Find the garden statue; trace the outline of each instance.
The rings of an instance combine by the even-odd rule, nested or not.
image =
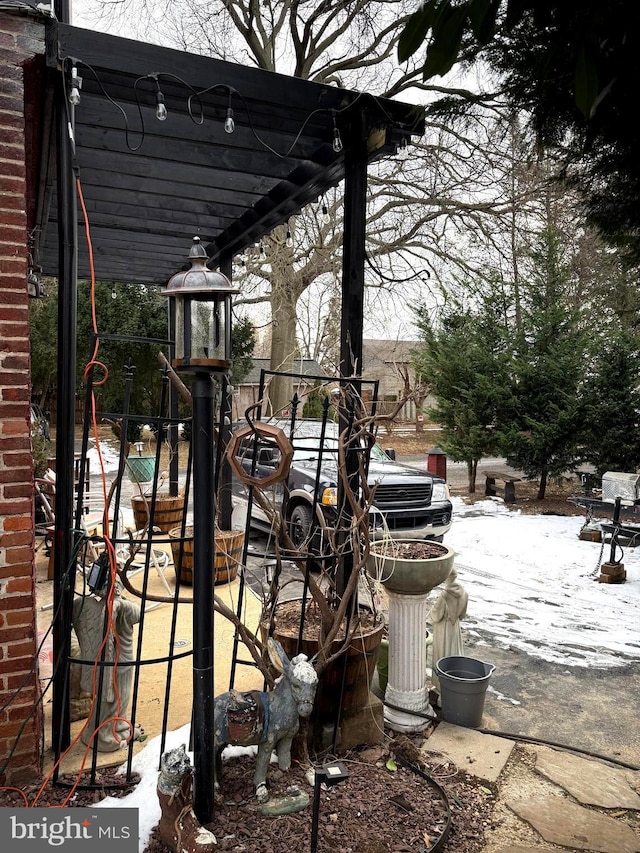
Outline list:
[[[435,664],[442,658],[452,656],[464,656],[464,647],[460,623],[466,614],[468,599],[468,594],[462,585],[458,582],[456,570],[453,566],[445,582],[444,587],[430,612],[433,628],[432,665],[432,680],[439,691],[439,680],[435,673]]]
[[[110,752],[126,746],[132,738],[142,739],[142,731],[138,725],[133,733],[131,724],[125,717],[131,694],[133,667],[127,664],[133,660],[133,629],[140,619],[140,609],[138,605],[122,597],[122,583],[117,579],[113,603],[113,628],[109,628],[103,658],[106,663],[118,662],[115,666],[105,665],[100,698],[96,695],[90,720],[80,736],[84,744],[90,744],[96,728],[106,721],[113,719],[113,723],[107,723],[100,728],[96,738],[99,751]],[[80,646],[81,658],[85,661],[101,660],[103,642],[105,635],[105,613],[108,587],[104,586],[93,595],[82,596],[75,599],[72,612],[73,624]],[[100,668],[84,662],[81,666],[80,682],[82,691],[94,696],[100,684]],[[100,706],[98,714],[98,697]]]
[[[184,744],[164,753],[161,758],[161,766],[157,784],[157,793],[161,809],[161,816],[158,828],[160,840],[176,853],[209,853],[217,847],[216,837],[199,823],[192,809],[192,766]]]
[[[216,776],[219,781],[222,772],[221,753],[226,744],[245,746],[258,744],[254,782],[257,797],[262,802],[268,799],[266,777],[272,751],[276,750],[279,768],[285,772],[291,766],[291,745],[299,727],[299,717],[308,718],[312,712],[318,680],[317,672],[304,654],[297,655],[290,662],[280,643],[269,637],[268,648],[270,660],[281,674],[272,690],[267,693],[256,691],[242,693],[232,690],[216,697],[214,709],[214,748],[216,759]]]

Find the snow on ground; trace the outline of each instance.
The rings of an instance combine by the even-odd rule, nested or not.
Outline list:
[[[502,646],[515,648],[546,660],[571,666],[616,667],[640,660],[640,638],[636,630],[640,596],[640,552],[633,548],[625,548],[622,557],[628,580],[623,584],[602,584],[597,582],[599,563],[610,559],[610,545],[583,541],[578,538],[584,519],[576,516],[528,515],[507,507],[500,501],[490,499],[467,505],[462,498],[454,498],[454,523],[445,541],[455,550],[458,577],[469,593],[468,612],[462,626],[469,634],[476,628],[491,635]],[[622,559],[618,548],[615,559]]]

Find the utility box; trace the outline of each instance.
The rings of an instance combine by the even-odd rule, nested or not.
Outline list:
[[[623,504],[631,505],[640,500],[640,474],[609,471],[603,474],[602,481],[602,502],[615,503],[616,498],[620,498]]]
[[[427,453],[427,471],[432,474],[446,480],[446,472],[447,458],[445,452],[437,446],[435,446]]]

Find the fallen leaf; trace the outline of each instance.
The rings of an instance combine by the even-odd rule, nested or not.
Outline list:
[[[395,772],[398,768],[397,769],[397,765],[393,759],[389,758],[386,763],[386,768],[391,771]]]

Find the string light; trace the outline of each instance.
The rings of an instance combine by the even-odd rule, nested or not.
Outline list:
[[[339,129],[338,129],[336,121],[335,112],[333,114],[333,141],[332,145],[334,153],[338,153],[343,150],[343,145]]]
[[[156,118],[161,121],[167,120],[168,113],[163,94],[158,81],[159,76],[172,78],[190,91],[187,103],[188,116],[197,124],[204,123],[204,113],[202,107],[202,96],[216,89],[224,89],[228,94],[229,100],[224,124],[226,133],[234,133],[235,123],[231,101],[232,96],[239,98],[247,110],[249,127],[254,137],[264,148],[275,156],[282,158],[289,157],[300,139],[306,127],[315,115],[330,113],[333,121],[332,148],[336,154],[343,150],[343,143],[340,131],[337,125],[337,115],[352,109],[359,99],[366,96],[362,93],[358,93],[353,101],[338,109],[318,108],[311,110],[303,122],[295,137],[285,151],[278,151],[259,135],[254,127],[246,100],[237,90],[223,83],[216,83],[201,90],[197,90],[186,81],[177,75],[169,72],[157,72],[143,75],[134,81],[134,94],[142,125],[140,142],[133,146],[130,141],[130,129],[127,114],[121,105],[111,97],[105,89],[96,70],[83,60],[83,65],[87,67],[94,77],[104,96],[122,115],[127,146],[130,151],[137,151],[142,147],[145,136],[145,128],[141,102],[138,96],[138,85],[145,80],[153,80],[156,84]],[[72,73],[69,99],[73,105],[79,103],[82,78],[78,76],[75,64],[80,61],[68,56],[65,61],[72,65]],[[390,124],[395,124],[378,99],[373,98],[380,111]],[[191,104],[194,99],[200,104],[200,115],[194,115]]]
[[[117,293],[116,292],[115,285],[114,286],[113,284],[111,293],[111,297],[114,301],[117,297]]]
[[[161,91],[158,89],[156,97],[156,118],[160,121],[165,121],[168,114],[166,106],[164,102],[164,97]]]
[[[289,224],[288,222],[287,225],[286,238],[285,242],[287,247],[289,248],[293,248],[293,239]]]
[[[240,261],[242,269],[246,269],[247,263],[247,257],[246,253],[243,252],[240,257]]]
[[[71,86],[69,96],[69,101],[73,106],[77,106],[80,102],[81,98],[80,94],[80,90],[82,86],[82,79],[78,75],[78,71],[77,66],[73,65],[71,73]]]
[[[409,151],[408,150],[408,144],[407,140],[405,136],[403,136],[399,144],[398,151],[399,156],[403,159],[407,159]]]
[[[259,260],[261,261],[265,261],[266,259],[266,254],[263,241],[261,240],[260,239],[259,248]]]
[[[321,210],[321,219],[324,224],[330,224],[330,217],[327,205],[325,200],[323,196]]]
[[[166,121],[168,114],[163,93],[161,91],[157,73],[149,76],[155,81],[156,87],[156,118],[160,121]]]

